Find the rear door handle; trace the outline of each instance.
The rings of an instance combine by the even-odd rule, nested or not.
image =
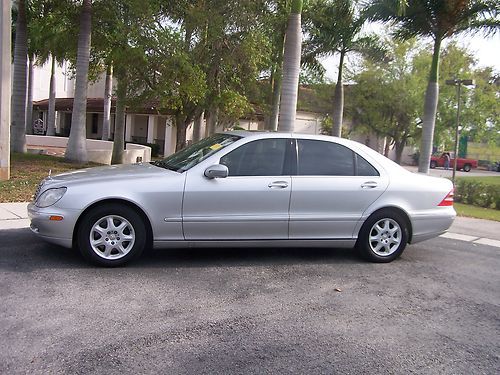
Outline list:
[[[361,185],[361,188],[366,189],[372,189],[377,187],[379,185],[375,182],[373,181],[369,181],[364,183]]]
[[[269,188],[274,189],[283,189],[288,187],[288,183],[285,181],[274,181],[276,182],[269,183],[268,186]]]

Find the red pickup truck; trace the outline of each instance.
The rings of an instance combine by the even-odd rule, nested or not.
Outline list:
[[[477,168],[478,164],[477,160],[465,158],[457,158],[457,170],[461,169],[466,172],[468,172],[473,168]],[[430,167],[432,169],[439,167],[444,167],[446,158],[444,153],[438,156],[431,156]],[[449,168],[452,169],[454,164],[454,153],[449,153],[450,157]]]

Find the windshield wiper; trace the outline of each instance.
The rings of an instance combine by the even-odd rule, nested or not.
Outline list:
[[[174,171],[179,171],[177,170],[179,169],[163,160],[156,160],[158,161],[151,162],[151,164],[162,168]]]

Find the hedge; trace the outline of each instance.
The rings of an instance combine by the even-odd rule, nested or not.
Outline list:
[[[500,190],[498,185],[488,184],[470,179],[472,180],[464,179],[458,179],[456,182],[454,199],[458,202],[487,208],[500,209]]]

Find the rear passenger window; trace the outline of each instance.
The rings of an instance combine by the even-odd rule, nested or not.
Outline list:
[[[354,176],[354,155],[353,151],[344,146],[332,142],[298,139],[298,175],[319,175],[342,176]]]

